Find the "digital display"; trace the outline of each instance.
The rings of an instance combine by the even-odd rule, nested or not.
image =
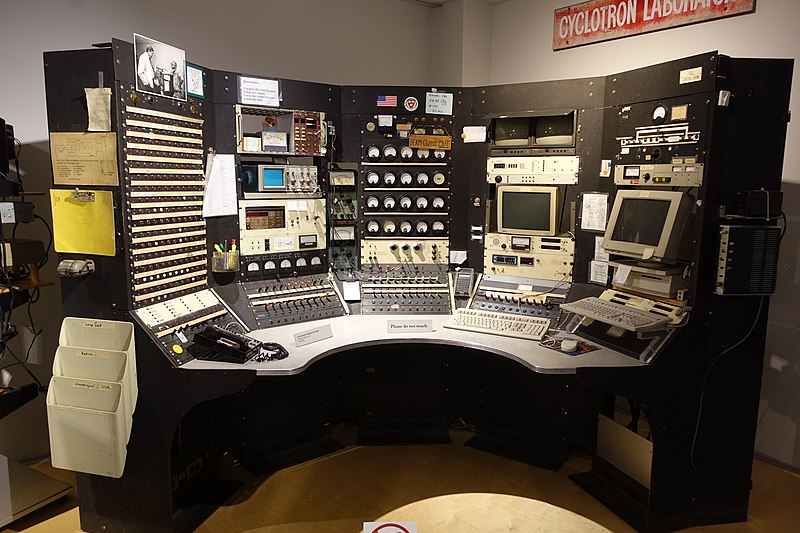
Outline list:
[[[551,193],[537,192],[502,191],[502,212],[501,217],[502,227],[508,230],[517,230],[543,232],[549,232],[551,220]]]
[[[247,230],[257,230],[283,228],[285,227],[285,211],[283,207],[268,208],[264,207],[247,208],[245,212],[245,225]]]
[[[269,189],[285,189],[285,179],[284,168],[278,167],[262,167],[261,172],[261,186],[262,190]]]
[[[666,223],[671,202],[667,200],[636,198],[627,198],[621,203],[618,216],[611,236],[612,240],[640,244],[654,247],[658,245]]]

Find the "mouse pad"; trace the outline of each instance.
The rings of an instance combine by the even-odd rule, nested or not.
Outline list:
[[[570,352],[561,352],[560,347],[560,338],[547,341],[540,342],[540,346],[542,346],[564,354],[565,355],[575,356],[591,352],[599,349],[601,347],[590,344],[584,340],[576,339],[578,344],[575,350]]]

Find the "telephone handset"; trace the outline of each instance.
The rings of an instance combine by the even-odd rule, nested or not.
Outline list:
[[[475,277],[473,268],[462,268],[456,271],[453,287],[455,298],[470,298],[472,291]]]

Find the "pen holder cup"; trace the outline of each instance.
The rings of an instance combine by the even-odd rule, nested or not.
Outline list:
[[[212,257],[212,272],[234,272],[239,270],[239,251],[218,252],[214,251]]]

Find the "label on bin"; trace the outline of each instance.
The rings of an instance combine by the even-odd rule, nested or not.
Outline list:
[[[97,352],[90,350],[85,349],[81,349],[77,354],[78,356],[83,357],[102,359],[108,359],[108,353],[104,352]]]
[[[116,329],[117,325],[113,322],[108,322],[92,320],[86,320],[82,323],[84,328],[95,329]]]
[[[111,386],[109,383],[78,381],[73,381],[71,385],[75,388],[80,388],[90,390],[100,390],[107,391],[111,390]]]

